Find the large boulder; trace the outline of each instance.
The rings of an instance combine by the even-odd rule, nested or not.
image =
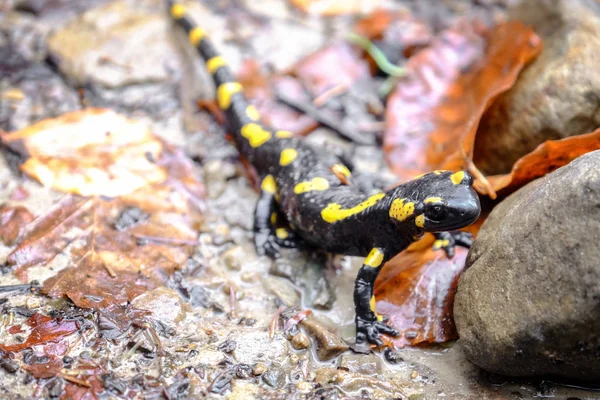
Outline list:
[[[527,0],[511,11],[510,17],[531,26],[544,40],[542,53],[521,74],[514,87],[495,101],[482,120],[477,133],[474,155],[475,164],[489,175],[509,172],[517,159],[530,152],[543,142],[591,132],[600,126],[600,71],[597,67],[600,63],[600,3],[595,0]]]
[[[455,318],[461,342],[468,358],[475,364],[488,371],[509,376],[533,376],[548,375],[596,382],[600,381],[600,151],[594,151],[579,158],[541,179],[534,181],[508,197],[495,208],[480,230],[467,261],[467,269],[460,279],[454,307]]]

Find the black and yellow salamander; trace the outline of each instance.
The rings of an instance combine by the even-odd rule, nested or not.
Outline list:
[[[386,324],[376,312],[373,290],[375,280],[384,263],[402,251],[426,232],[436,233],[436,245],[452,256],[455,245],[471,246],[471,236],[463,232],[450,232],[464,227],[474,222],[480,214],[479,198],[472,187],[473,178],[466,172],[436,171],[423,175],[385,192],[368,195],[352,184],[351,172],[339,158],[321,149],[314,148],[288,131],[274,129],[261,123],[259,113],[245,98],[242,86],[235,78],[224,60],[215,50],[202,28],[195,25],[186,13],[184,5],[173,1],[167,1],[171,17],[186,31],[189,41],[198,51],[214,80],[218,105],[225,115],[229,131],[234,137],[239,150],[255,168],[261,180],[261,193],[256,206],[254,221],[255,245],[258,254],[278,258],[280,247],[296,247],[300,243],[309,247],[320,248],[332,253],[366,257],[356,279],[354,291],[356,334],[356,345],[370,344],[383,345],[379,334],[400,335],[396,329]],[[285,218],[288,228],[279,228],[278,216]]]

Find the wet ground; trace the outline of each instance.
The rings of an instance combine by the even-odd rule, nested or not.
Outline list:
[[[112,328],[100,314],[73,307],[68,300],[51,299],[35,294],[0,294],[2,312],[0,343],[19,341],[7,331],[9,326],[22,323],[35,312],[47,314],[56,309],[80,322],[79,333],[67,338],[68,350],[61,354],[65,366],[58,377],[36,380],[22,367],[41,351],[22,351],[13,361],[0,364],[1,398],[59,397],[66,388],[88,390],[98,382],[105,392],[97,398],[118,398],[135,395],[145,398],[291,398],[528,399],[539,398],[600,399],[599,393],[566,388],[549,382],[513,383],[484,374],[465,359],[459,344],[399,350],[395,356],[352,354],[339,339],[353,341],[352,285],[360,259],[337,260],[338,270],[325,266],[326,260],[296,251],[286,252],[284,258],[276,262],[256,257],[252,243],[252,216],[256,195],[249,184],[234,147],[225,140],[223,130],[208,113],[195,110],[193,99],[213,96],[206,74],[166,18],[162,2],[155,0],[134,1],[70,0],[41,1],[31,0],[0,3],[0,73],[0,128],[6,131],[17,130],[43,119],[88,106],[106,107],[149,125],[155,134],[183,148],[197,163],[196,171],[205,183],[207,196],[203,225],[195,253],[183,269],[170,278],[168,287],[155,289],[134,300],[135,307],[151,310],[150,325]],[[353,21],[348,16],[329,19],[304,16],[282,1],[269,0],[253,2],[209,0],[189,3],[194,18],[200,21],[237,71],[245,57],[257,59],[279,72],[345,32]],[[393,7],[405,7],[438,29],[458,15],[476,15],[488,20],[501,18],[506,7],[515,1],[428,1],[392,1]],[[40,187],[36,182],[16,177],[5,159],[0,169],[0,197],[5,203],[20,185],[30,195],[20,202],[35,215],[41,214],[62,195]],[[286,335],[277,322],[278,313],[294,307],[314,310],[309,322],[302,322],[302,331]],[[375,172],[385,169],[378,147],[361,146],[354,151],[358,167]],[[88,387],[70,377],[66,357],[76,366],[90,360],[101,366],[103,373],[89,372]],[[309,141],[349,146],[332,132],[320,127],[308,137]],[[21,283],[10,269],[3,268],[0,286]],[[53,272],[40,268],[36,277],[40,282]],[[4,258],[12,248],[1,246],[0,253]]]

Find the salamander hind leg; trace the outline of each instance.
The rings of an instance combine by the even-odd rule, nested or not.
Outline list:
[[[299,237],[292,230],[279,212],[276,197],[277,188],[274,179],[272,175],[268,175],[262,180],[261,187],[261,193],[256,205],[254,216],[254,240],[256,251],[259,256],[266,255],[272,258],[280,258],[280,248],[293,248],[300,247],[302,243]]]
[[[400,331],[384,323],[380,317],[376,314],[374,293],[374,284],[377,276],[382,267],[389,257],[385,249],[379,248],[373,248],[365,260],[359,271],[355,282],[354,299],[356,315],[355,319],[356,329],[356,344],[352,347],[355,352],[369,352],[368,342],[382,347],[383,342],[379,336],[383,334],[394,336],[398,336]]]

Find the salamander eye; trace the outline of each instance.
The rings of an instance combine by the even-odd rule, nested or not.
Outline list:
[[[435,221],[439,221],[443,220],[446,215],[446,211],[444,206],[441,204],[432,204],[427,208],[426,213],[428,218]]]

